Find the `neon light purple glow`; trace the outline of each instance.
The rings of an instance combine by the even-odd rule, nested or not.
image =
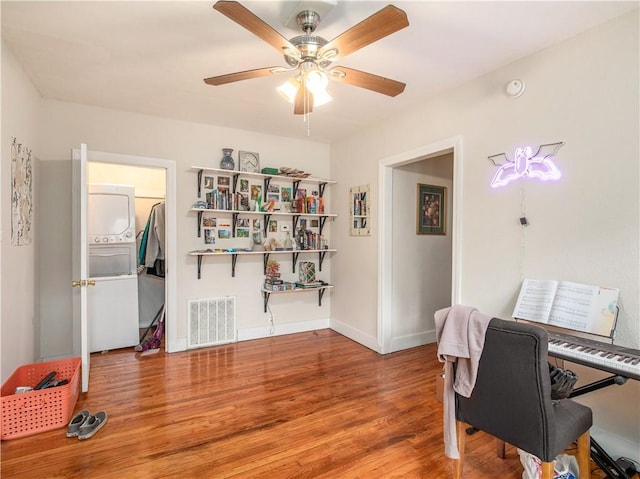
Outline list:
[[[496,174],[491,182],[491,187],[495,188],[504,186],[513,181],[520,178],[525,177],[537,178],[543,181],[556,180],[561,177],[561,173],[550,158],[552,155],[548,154],[543,156],[532,156],[532,148],[527,146],[523,148],[516,148],[515,153],[515,160],[510,160],[505,156],[506,162],[502,164],[498,164],[500,167]],[[539,150],[536,155],[540,154]]]

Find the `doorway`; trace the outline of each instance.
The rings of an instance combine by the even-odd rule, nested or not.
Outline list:
[[[164,219],[166,192],[165,169],[97,162],[87,162],[87,179],[90,197],[94,189],[94,198],[109,198],[112,191],[130,192],[132,203],[128,214],[135,220],[126,224],[132,226],[130,243],[122,245],[96,245],[91,239],[92,224],[105,229],[109,220],[101,218],[110,210],[104,200],[89,200],[88,216],[89,234],[89,275],[97,284],[91,291],[90,338],[90,352],[119,348],[121,344],[128,346],[135,337],[138,345],[142,340],[140,330],[148,331],[160,321],[164,320],[163,315],[165,300],[165,257],[154,258],[165,253],[164,239],[166,235]],[[145,231],[158,239],[156,249],[147,251],[144,247],[146,243]],[[126,250],[120,269],[116,254],[105,254],[113,250]],[[120,303],[119,321],[111,320],[114,303]],[[114,293],[116,298],[130,297],[129,301],[112,301]],[[106,271],[106,275],[96,274],[92,268]],[[118,289],[104,287],[115,284],[124,284]],[[117,276],[115,272],[121,269],[126,276]],[[121,219],[125,214],[113,219]],[[160,225],[160,233],[155,232]],[[160,217],[160,223],[154,220]]]
[[[441,307],[458,303],[460,295],[460,253],[462,189],[462,164],[461,160],[462,140],[459,136],[379,160],[379,225],[378,268],[379,272],[378,295],[378,326],[377,337],[380,350],[383,354],[435,341],[435,327],[429,326],[425,331],[424,320],[414,326],[414,331],[408,331],[399,323],[404,319],[402,308],[396,303],[403,298],[395,293],[402,287],[402,279],[394,265],[394,253],[407,245],[397,244],[400,238],[394,235],[394,227],[401,221],[400,217],[408,212],[415,217],[416,213],[415,193],[418,181],[410,189],[412,193],[410,204],[400,198],[394,191],[394,178],[401,172],[416,170],[419,163],[447,155],[451,157],[452,165],[451,191],[449,197],[449,219],[446,231],[449,240],[451,255],[450,264],[439,266],[441,272],[443,267],[448,267],[446,278],[450,278],[450,303]],[[416,250],[404,250],[404,258],[423,253]],[[427,274],[426,271],[415,271],[416,275]],[[415,229],[409,229],[411,236],[416,234]],[[432,317],[427,319],[430,325],[433,321]],[[406,227],[403,231],[408,234]]]
[[[176,340],[177,334],[177,314],[176,301],[177,293],[176,268],[177,264],[176,251],[177,234],[176,219],[176,178],[175,163],[169,160],[101,152],[88,151],[88,165],[104,172],[106,167],[119,170],[118,174],[125,176],[136,171],[146,170],[150,174],[159,174],[164,177],[160,192],[152,186],[143,186],[137,195],[136,204],[151,206],[160,201],[160,193],[164,195],[165,209],[165,248],[166,252],[164,285],[165,347],[166,352],[173,352],[181,349]],[[137,218],[137,223],[145,222],[146,218]],[[157,285],[146,285],[156,289]],[[140,230],[136,225],[136,231]],[[149,317],[145,322],[149,323]],[[155,314],[151,313],[153,318]]]

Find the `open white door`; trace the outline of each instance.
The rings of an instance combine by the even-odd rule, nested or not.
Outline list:
[[[88,392],[90,360],[88,339],[89,335],[87,313],[88,288],[93,282],[88,280],[87,213],[87,186],[86,182],[87,148],[86,144],[82,144],[80,149],[73,149],[72,154],[72,221],[73,249],[72,253],[73,289],[73,309],[74,351],[77,351],[78,339],[81,357],[82,373],[82,392]]]

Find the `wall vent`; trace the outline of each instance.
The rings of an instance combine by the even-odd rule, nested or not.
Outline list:
[[[219,298],[192,300],[188,301],[189,314],[187,344],[188,349],[223,344],[237,341],[236,328],[236,297],[224,297]]]

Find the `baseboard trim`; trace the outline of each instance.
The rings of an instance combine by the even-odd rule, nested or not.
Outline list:
[[[360,331],[355,329],[350,326],[335,320],[331,320],[329,327],[340,334],[378,353],[382,353],[382,347],[378,343],[376,337],[364,334]]]
[[[328,318],[322,319],[290,323],[276,324],[272,328],[268,326],[253,328],[238,329],[237,340],[242,341],[250,340],[282,335],[291,334],[329,328],[329,324],[330,320]]]
[[[433,329],[432,331],[425,331],[420,333],[392,338],[391,343],[390,352],[394,352],[419,346],[436,342],[436,333]]]
[[[636,460],[638,459],[638,444],[633,442],[628,439],[618,436],[596,426],[591,426],[590,435],[595,438],[600,446],[615,460],[621,457],[627,457]]]

